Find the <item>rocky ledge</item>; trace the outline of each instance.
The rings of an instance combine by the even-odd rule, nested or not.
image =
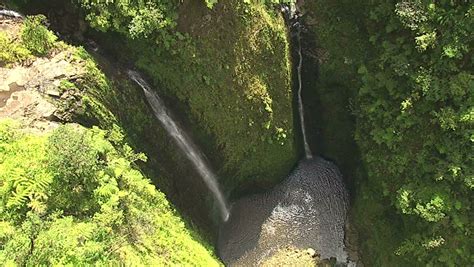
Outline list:
[[[21,63],[16,63],[12,65],[0,67],[0,118],[11,118],[19,120],[31,128],[43,131],[57,127],[57,121],[66,120],[71,108],[69,105],[66,113],[64,109],[64,103],[70,100],[77,100],[79,97],[73,89],[73,82],[84,75],[86,71],[83,61],[79,57],[74,54],[75,50],[63,44],[59,43],[59,47],[55,48],[47,57],[35,57]],[[6,32],[15,39],[15,35],[19,35],[21,22],[22,21],[3,23],[1,30]],[[81,106],[76,106],[71,109],[77,109]]]

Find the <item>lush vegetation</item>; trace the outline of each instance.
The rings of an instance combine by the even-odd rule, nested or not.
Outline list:
[[[296,160],[296,150],[294,145],[293,130],[292,105],[290,55],[285,26],[281,16],[262,4],[233,0],[215,5],[211,10],[200,1],[186,1],[181,7],[175,2],[135,2],[128,5],[121,5],[115,2],[101,2],[79,1],[93,27],[102,30],[119,32],[127,38],[128,48],[121,47],[117,54],[123,56],[124,48],[136,61],[138,67],[148,74],[162,95],[166,95],[176,101],[179,110],[184,111],[184,117],[206,153],[220,170],[226,190],[259,189],[267,187],[284,177]]]
[[[310,114],[316,119],[309,126],[319,130],[322,142],[317,150],[338,162],[346,175],[356,175],[353,216],[360,233],[362,255],[367,265],[384,266],[429,265],[466,266],[474,264],[473,233],[474,145],[474,78],[473,71],[474,6],[466,1],[318,1],[306,1],[308,30],[315,37],[305,54],[321,65],[305,74],[306,85],[314,83]],[[42,135],[27,134],[12,122],[3,121],[0,125],[0,261],[19,264],[89,264],[96,263],[217,264],[208,249],[202,246],[194,233],[188,230],[164,198],[137,169],[138,162],[145,159],[142,154],[136,154],[123,140],[122,128],[133,143],[154,155],[152,167],[166,160],[176,161],[179,156],[169,159],[159,158],[159,152],[168,153],[165,135],[149,112],[139,92],[127,83],[115,88],[84,50],[77,49],[73,56],[88,72],[73,82],[65,81],[59,86],[74,96],[61,103],[64,120],[77,120],[88,125],[99,125],[108,131],[68,125]],[[288,37],[281,17],[259,1],[106,1],[74,0],[85,11],[87,20],[94,29],[115,33],[110,39],[116,54],[134,62],[150,79],[162,95],[172,100],[205,152],[219,169],[225,189],[247,191],[267,187],[284,177],[296,160],[292,117],[291,70]],[[27,18],[18,38],[0,31],[0,61],[2,65],[25,61],[33,56],[46,56],[55,46],[56,37],[44,27],[44,16]],[[170,192],[174,182],[160,176],[156,182]],[[188,201],[193,198],[185,192]]]
[[[10,32],[4,31],[0,32],[0,66],[5,65],[10,65],[18,62],[22,62],[34,56],[46,56],[56,44],[57,37],[50,31],[49,31],[45,25],[46,21],[46,17],[42,15],[38,15],[36,16],[31,16],[27,17],[21,27],[21,32],[18,37],[18,32]]]
[[[131,90],[124,95],[107,79],[84,49],[71,47],[56,41],[56,37],[46,28],[44,16],[33,16],[3,34],[7,48],[21,48],[27,54],[26,58],[10,57],[9,64],[34,61],[36,56],[48,56],[53,48],[71,55],[68,59],[80,73],[73,81],[63,80],[58,87],[59,91],[69,96],[53,102],[60,107],[56,116],[63,121],[76,121],[88,125],[100,125],[109,131],[103,131],[96,128],[88,129],[77,126],[62,126],[53,133],[38,135],[29,134],[13,121],[2,121],[0,128],[0,191],[1,207],[0,262],[4,264],[23,265],[40,264],[44,265],[125,264],[188,265],[220,265],[204,241],[178,216],[165,197],[137,168],[140,162],[146,159],[143,154],[135,154],[129,145],[125,144],[120,121],[109,109],[122,110],[126,113],[139,114],[146,108],[140,97],[130,98]],[[126,116],[135,133],[126,137],[132,140],[141,139],[135,135],[142,134],[136,126],[146,130],[150,128],[152,117]],[[124,103],[129,103],[133,100],[136,105],[124,105],[130,109],[123,109]],[[152,174],[155,181],[167,180]],[[11,57],[13,49],[4,52]]]
[[[29,50],[15,42],[12,39],[9,35],[4,32],[0,32],[0,65],[10,65],[11,63],[24,61],[29,57],[31,53]]]
[[[472,222],[473,168],[473,111],[474,95],[473,56],[474,6],[468,3],[443,1],[437,4],[426,1],[385,1],[374,3],[364,1],[333,3],[318,1],[311,6],[318,17],[318,28],[314,28],[320,39],[323,59],[321,78],[327,86],[349,90],[352,97],[351,107],[356,120],[355,138],[361,153],[363,165],[356,196],[356,216],[361,235],[366,262],[376,265],[401,265],[418,263],[432,265],[473,265],[472,237],[474,228]],[[338,81],[334,75],[339,75],[346,78]]]
[[[105,131],[96,128],[88,129],[72,124],[59,127],[51,133],[35,134],[28,133],[12,120],[1,120],[0,128],[0,262],[21,265],[59,265],[70,264],[74,265],[115,263],[130,264],[148,264],[165,265],[176,264],[219,265],[207,248],[203,247],[194,233],[186,229],[184,224],[171,207],[163,194],[157,190],[134,166],[134,161],[147,159],[143,154],[137,154],[126,144],[122,141],[123,137],[119,130]]]
[[[34,55],[39,56],[43,56],[47,55],[51,48],[53,48],[57,37],[50,31],[45,27],[46,19],[45,15],[39,15],[27,17],[24,22],[22,31],[21,35],[22,41],[26,48],[30,50]]]

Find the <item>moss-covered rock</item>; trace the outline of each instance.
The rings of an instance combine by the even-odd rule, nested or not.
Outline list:
[[[286,28],[280,14],[269,5],[254,2],[246,3],[236,0],[222,0],[210,10],[203,1],[192,1],[168,2],[152,7],[133,2],[128,6],[121,6],[114,3],[94,3],[79,1],[75,10],[68,1],[54,1],[39,5],[28,1],[28,5],[21,5],[30,12],[48,12],[54,29],[75,37],[84,31],[83,23],[78,21],[82,13],[90,24],[101,32],[89,31],[101,48],[118,61],[129,65],[133,64],[148,76],[158,93],[173,110],[188,132],[207,156],[218,173],[226,193],[237,195],[244,192],[261,190],[272,186],[287,175],[297,159],[297,151],[294,139],[290,55]],[[180,206],[187,206],[190,200],[194,203],[205,202],[212,206],[212,197],[202,193],[197,177],[183,159],[154,118],[144,100],[142,92],[127,82],[124,76],[118,77],[111,90],[106,82],[95,87],[94,74],[86,80],[78,80],[79,87],[91,88],[92,95],[86,96],[84,104],[96,106],[96,113],[112,113],[133,140],[134,144],[149,155],[151,159],[147,165],[150,173],[161,174],[157,184]],[[108,119],[97,119],[97,115],[85,114],[90,124],[102,123]],[[182,178],[190,180],[193,186],[183,186]],[[208,213],[203,210],[199,212],[188,208],[198,216]],[[8,1],[20,5],[19,1]]]
[[[196,232],[195,228],[185,222],[162,192],[151,184],[150,176],[155,181],[166,181],[154,172],[142,171],[144,165],[134,161],[144,159],[143,154],[134,154],[135,141],[144,138],[146,130],[157,126],[152,115],[146,112],[147,108],[142,96],[127,83],[118,88],[104,74],[86,51],[60,42],[52,42],[46,54],[29,53],[27,65],[22,58],[10,57],[8,67],[0,67],[0,89],[0,119],[13,118],[20,122],[0,120],[0,236],[0,262],[19,265],[44,264],[71,264],[75,265],[92,264],[192,265],[215,266],[221,265],[207,244]],[[18,21],[6,27],[5,42],[28,51],[18,36],[24,25]],[[79,122],[86,126],[99,125],[104,131],[96,127],[58,126],[68,122]],[[163,141],[164,132],[154,128],[151,140],[158,135]],[[35,25],[48,35],[53,34],[42,25]],[[139,127],[133,136],[129,130],[135,126]],[[68,174],[64,173],[65,168],[73,171]],[[132,141],[132,146],[127,145],[125,140]],[[40,43],[42,37],[35,36]]]
[[[221,174],[221,181],[227,190],[255,189],[268,187],[285,176],[296,160],[296,151],[293,134],[293,119],[290,54],[286,29],[282,17],[262,4],[246,4],[241,1],[221,1],[211,10],[199,1],[184,1],[178,12],[177,28],[180,33],[187,37],[173,45],[178,49],[165,50],[159,49],[159,45],[147,40],[132,41],[132,50],[137,61],[137,66],[148,74],[155,83],[160,94],[165,94],[177,101],[177,109],[180,111],[204,150]]]

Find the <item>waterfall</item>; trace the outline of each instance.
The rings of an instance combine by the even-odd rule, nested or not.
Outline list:
[[[281,11],[287,23],[289,29],[292,35],[296,35],[297,49],[299,60],[297,68],[298,88],[298,110],[305,152],[305,158],[310,160],[313,156],[307,140],[304,118],[304,110],[302,98],[302,80],[301,76],[303,56],[302,58],[301,38],[300,33],[301,33],[302,25],[300,22],[301,15],[296,6],[294,1],[287,4],[283,4],[281,7]]]
[[[298,46],[298,51],[299,61],[297,69],[298,81],[298,109],[300,120],[301,129],[302,133],[306,159],[311,159],[312,157],[312,153],[308,143],[306,134],[304,118],[304,109],[302,99],[302,80],[301,76],[302,64],[303,59],[301,49],[301,39],[300,35],[301,27],[297,21],[296,23],[292,26],[297,27],[297,31],[296,35]]]
[[[176,123],[172,118],[169,111],[165,106],[162,100],[150,87],[147,83],[140,75],[140,74],[134,71],[128,71],[128,76],[143,89],[147,100],[153,110],[156,117],[161,123],[168,133],[175,141],[189,160],[190,160],[200,175],[207,186],[214,195],[221,213],[222,219],[227,222],[229,215],[229,211],[224,197],[217,182],[216,175],[212,172],[210,168],[206,163],[202,154],[197,148],[196,146],[186,134]]]
[[[0,11],[0,16],[4,16],[9,17],[16,18],[20,19],[24,17],[19,13],[15,11],[3,9],[1,10]]]

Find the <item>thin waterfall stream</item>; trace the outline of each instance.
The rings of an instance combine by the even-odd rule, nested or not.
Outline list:
[[[306,250],[310,249],[317,252],[322,260],[330,261],[345,266],[355,266],[355,262],[351,258],[345,245],[345,231],[348,207],[348,196],[341,173],[335,164],[318,156],[314,156],[309,146],[305,129],[304,110],[302,98],[302,77],[303,59],[301,39],[301,31],[303,27],[299,21],[300,16],[296,11],[294,6],[282,6],[282,11],[286,19],[296,45],[294,48],[298,58],[297,72],[298,84],[297,90],[298,110],[305,152],[305,156],[284,181],[271,190],[264,193],[247,196],[240,199],[233,203],[230,219],[221,226],[218,243],[218,251],[225,264],[231,266],[259,266],[278,252],[289,247]]]
[[[218,185],[216,176],[206,162],[202,154],[187,135],[177,124],[170,114],[170,112],[166,107],[162,99],[153,91],[149,85],[141,76],[138,72],[132,71],[128,71],[128,76],[143,89],[147,100],[150,105],[151,106],[156,117],[161,123],[168,133],[175,141],[186,156],[192,163],[200,175],[207,186],[213,194],[217,202],[223,221],[227,221],[230,213],[224,196]]]
[[[311,159],[312,157],[312,153],[307,140],[306,132],[305,127],[304,112],[304,108],[302,98],[302,79],[301,75],[303,60],[303,58],[301,50],[301,27],[298,25],[293,25],[298,28],[297,29],[296,35],[298,47],[297,49],[298,51],[299,61],[297,69],[298,81],[298,108],[300,121],[300,125],[302,133],[304,146],[305,154],[306,159]]]
[[[208,165],[203,154],[174,119],[164,102],[138,72],[128,71],[128,76],[141,87],[155,116],[192,164],[202,178],[206,185],[213,194],[223,222],[220,226],[217,246],[219,255],[225,264],[231,266],[257,266],[276,253],[286,247],[301,249],[314,249],[322,260],[333,260],[339,264],[350,266],[355,265],[348,253],[345,243],[345,231],[348,207],[348,195],[340,172],[336,165],[312,153],[306,136],[302,88],[303,51],[301,37],[302,25],[299,24],[298,15],[290,18],[289,28],[292,32],[296,62],[298,113],[305,153],[304,157],[284,181],[272,189],[264,193],[244,197],[233,202],[231,211],[219,186],[216,176]]]

